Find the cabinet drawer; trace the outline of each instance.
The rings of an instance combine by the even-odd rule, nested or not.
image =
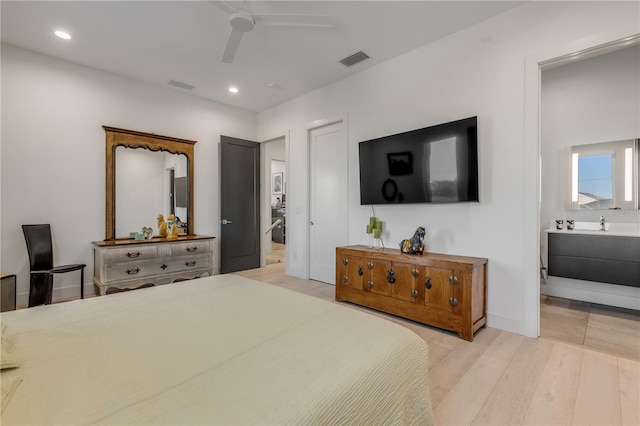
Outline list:
[[[170,273],[184,271],[207,268],[211,268],[211,258],[206,254],[201,254],[199,255],[194,255],[187,257],[183,257],[167,259],[164,263],[164,265],[167,265],[166,272]]]
[[[210,245],[208,241],[194,241],[190,242],[171,243],[171,256],[191,256],[204,254],[208,254],[209,252]]]
[[[109,249],[107,251],[107,262],[112,263],[134,261],[157,258],[157,249],[156,245],[146,245],[140,244],[126,247]]]
[[[206,268],[210,268],[210,257],[205,254],[196,256],[170,258],[115,264],[107,266],[106,277],[107,282],[154,276],[164,274]]]

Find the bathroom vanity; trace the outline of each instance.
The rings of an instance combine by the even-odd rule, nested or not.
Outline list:
[[[581,223],[576,221],[576,228],[572,230],[547,229],[548,239],[548,275],[554,276],[635,287],[640,287],[640,231],[636,224],[607,224],[604,231],[599,230],[594,223],[587,222]]]

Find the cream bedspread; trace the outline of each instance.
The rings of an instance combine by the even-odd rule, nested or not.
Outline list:
[[[3,313],[1,318],[13,335],[20,355],[20,368],[2,372],[2,380],[22,379],[2,415],[2,424],[355,424],[433,424],[428,385],[427,346],[417,335],[403,327],[354,309],[234,275],[219,275],[213,277],[100,297]]]

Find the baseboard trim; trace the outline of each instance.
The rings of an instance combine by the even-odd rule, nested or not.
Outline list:
[[[491,313],[487,313],[487,326],[493,328],[522,335],[527,335],[522,331],[524,330],[523,323],[522,319],[505,316],[499,314]],[[537,336],[526,336],[529,337],[539,337]]]

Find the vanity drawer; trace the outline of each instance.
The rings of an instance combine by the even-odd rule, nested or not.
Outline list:
[[[156,245],[148,245],[140,244],[126,247],[109,249],[107,251],[107,256],[106,261],[109,263],[125,262],[156,258],[158,253]]]
[[[145,277],[149,277],[177,272],[207,268],[210,268],[210,256],[205,254],[194,256],[158,259],[143,261],[107,265],[106,276],[106,282],[135,279]]]
[[[171,243],[171,257],[182,256],[192,256],[204,254],[208,254],[210,249],[210,241],[193,241],[187,242]]]

